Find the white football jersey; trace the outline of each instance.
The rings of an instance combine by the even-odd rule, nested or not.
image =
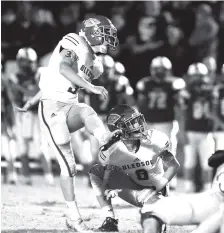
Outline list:
[[[108,161],[109,166],[111,165],[112,169],[118,169],[125,173],[129,175],[132,180],[136,183],[143,186],[155,186],[155,185],[164,173],[163,164],[161,157],[155,156],[160,154],[165,150],[169,149],[170,145],[169,139],[167,135],[160,131],[152,129],[148,130],[149,143],[145,144],[143,143],[137,153],[133,153],[128,151],[125,145],[120,141],[118,143],[117,148],[111,155]]]
[[[224,197],[224,164],[222,164],[217,170],[217,171],[212,184],[212,190],[218,191],[217,190],[220,192],[221,190],[221,193]]]
[[[62,49],[66,49],[74,52],[74,57],[73,55],[75,69],[74,69],[79,76],[90,82],[94,79],[98,78],[103,72],[103,66],[102,64],[90,46],[84,38],[74,33],[70,33],[63,37],[54,50],[49,61],[47,69],[41,74],[39,86],[42,92],[42,99],[50,99],[58,101],[63,102],[73,103],[78,101],[77,86],[75,86],[59,72],[60,64],[62,57],[62,53],[69,53],[71,52]]]

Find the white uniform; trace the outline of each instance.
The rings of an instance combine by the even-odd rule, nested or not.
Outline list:
[[[120,189],[124,190],[118,195],[123,199],[128,202],[134,205],[139,205],[139,203],[136,203],[136,198],[144,188],[151,188],[156,186],[156,184],[164,174],[162,158],[157,156],[170,147],[169,138],[163,133],[159,131],[152,129],[153,130],[148,130],[149,140],[148,144],[141,146],[139,150],[136,154],[128,151],[124,144],[120,140],[115,146],[115,150],[108,159],[104,160],[100,157],[100,161],[104,164],[106,164],[106,167],[112,170],[108,183],[108,187],[112,189]],[[90,174],[98,177],[102,180],[104,173],[104,167],[100,165],[96,165],[91,169]],[[98,195],[101,184],[93,181],[92,184],[93,188]]]
[[[224,202],[224,194],[222,190],[221,192],[220,185],[221,183],[224,184],[224,177],[222,176],[224,172],[224,166],[222,166],[217,173],[213,182],[212,189],[201,193],[184,195],[166,197],[160,200],[156,203],[152,205],[148,205],[142,208],[143,213],[147,212],[160,218],[164,223],[172,225],[189,225],[198,224],[206,220],[211,216],[216,213],[220,211]],[[202,232],[207,232],[206,230]]]
[[[98,58],[94,53],[92,49],[84,38],[77,35],[78,34],[70,33],[63,37],[54,50],[52,54],[49,62],[47,71],[41,75],[39,86],[42,92],[42,99],[54,100],[66,103],[73,103],[78,102],[77,94],[70,93],[75,91],[77,87],[75,86],[68,80],[59,72],[60,64],[62,58],[61,49],[62,48],[73,51],[74,53],[74,59],[78,65],[74,68],[79,76],[85,79],[90,82],[94,79],[98,78],[103,72],[103,66]]]
[[[84,38],[73,33],[70,33],[63,37],[54,50],[49,61],[48,67],[41,74],[39,85],[42,93],[42,97],[40,102],[39,113],[41,129],[59,162],[61,169],[61,174],[65,175],[74,176],[75,174],[75,161],[71,146],[64,148],[63,145],[70,143],[70,133],[74,132],[83,127],[88,116],[95,113],[93,109],[84,103],[78,103],[78,87],[74,85],[60,73],[60,62],[64,56],[70,57],[74,63],[72,67],[77,74],[89,82],[99,77],[103,72],[103,67],[98,58],[94,53],[92,49]]]
[[[220,84],[214,87],[213,93],[214,99],[216,103],[215,104],[217,105],[216,114],[221,122],[224,123],[224,84]],[[224,148],[223,142],[224,138],[224,130],[218,126],[216,126],[216,121],[215,124],[213,135],[215,142],[215,150],[223,150]]]

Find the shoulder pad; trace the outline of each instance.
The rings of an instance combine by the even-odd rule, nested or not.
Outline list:
[[[160,153],[166,150],[170,149],[170,141],[167,135],[164,133],[160,131],[153,129],[152,129],[148,130],[148,131],[150,143],[150,145],[154,147],[155,150],[159,153]]]
[[[126,94],[129,95],[133,95],[134,94],[134,90],[133,89],[130,85],[126,87]]]
[[[66,35],[65,35],[61,41],[60,40],[60,45],[66,49],[70,49],[76,52],[80,52],[82,50],[84,52],[88,51],[88,48],[87,43],[84,38],[74,33],[70,33]]]
[[[185,81],[181,78],[175,78],[174,80],[173,78],[172,84],[172,88],[175,90],[180,90],[185,88],[186,86],[186,85]]]
[[[145,82],[147,81],[148,77],[144,77],[146,78],[143,78],[137,82],[136,87],[137,90],[139,91],[143,91],[145,88]]]
[[[129,81],[128,78],[122,75],[118,78],[118,81],[119,85],[124,86],[129,85]]]

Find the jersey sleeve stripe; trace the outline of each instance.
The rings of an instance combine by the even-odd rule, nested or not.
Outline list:
[[[65,37],[66,38],[63,38],[68,40],[76,46],[78,45],[76,44],[71,40],[70,39]]]
[[[66,36],[73,40],[78,44],[80,43],[76,40],[76,39],[71,36],[68,35]]]

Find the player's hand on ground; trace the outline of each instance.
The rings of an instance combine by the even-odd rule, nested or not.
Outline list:
[[[93,86],[92,91],[92,93],[99,95],[100,95],[105,99],[106,99],[108,95],[108,91],[102,86]]]
[[[118,196],[119,192],[123,191],[121,190],[123,189],[117,189],[113,190],[109,189],[106,189],[104,193],[105,195],[106,200],[109,200],[110,198],[114,198]]]

